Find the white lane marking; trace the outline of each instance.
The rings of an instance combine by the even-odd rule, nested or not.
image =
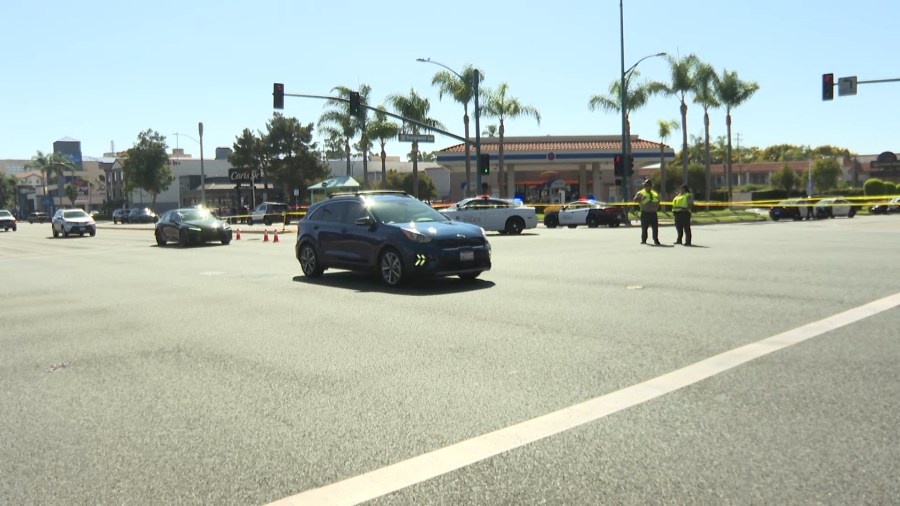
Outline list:
[[[491,457],[594,421],[693,384],[758,358],[896,307],[900,304],[900,292],[852,309],[717,355],[652,379],[524,422],[467,440],[379,469],[270,503],[277,506],[298,505],[355,505],[433,478]]]

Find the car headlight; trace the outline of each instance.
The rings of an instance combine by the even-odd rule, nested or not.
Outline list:
[[[414,242],[422,244],[431,242],[431,237],[425,235],[413,230],[402,229],[403,234],[409,239]]]

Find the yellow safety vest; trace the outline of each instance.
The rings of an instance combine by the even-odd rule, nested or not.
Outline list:
[[[659,199],[658,195],[655,191],[651,190],[649,192],[645,189],[642,189],[638,192],[641,196],[641,200],[639,204],[642,211],[647,211],[654,212],[658,210],[659,204]],[[656,201],[656,206],[648,206],[647,204]]]
[[[690,195],[689,193],[683,193],[674,197],[672,202],[673,204],[673,212],[686,211],[690,211],[689,205]]]

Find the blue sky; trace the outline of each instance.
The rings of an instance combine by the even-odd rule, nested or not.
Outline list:
[[[81,141],[84,156],[131,148],[140,132],[150,128],[166,136],[168,144],[198,156],[198,122],[204,122],[204,151],[210,158],[217,146],[231,146],[243,129],[262,130],[272,114],[271,83],[283,82],[288,93],[327,95],[334,86],[371,85],[373,102],[380,105],[389,94],[408,94],[412,88],[431,102],[430,115],[462,135],[462,106],[447,97],[440,101],[430,79],[440,67],[415,61],[425,56],[458,70],[471,63],[484,71],[484,86],[509,85],[509,95],[540,110],[541,124],[529,117],[506,121],[507,136],[621,134],[620,115],[587,109],[590,95],[607,92],[620,73],[619,0],[502,2],[356,1],[321,2],[278,0],[165,0],[158,2],[5,0],[0,6],[3,77],[0,81],[0,158],[31,158],[37,150],[51,151],[53,141],[69,136]],[[733,143],[763,147],[775,144],[836,145],[864,155],[900,149],[896,125],[900,83],[860,84],[859,94],[821,101],[821,74],[827,72],[868,80],[900,78],[896,52],[900,44],[890,27],[900,16],[900,4],[894,0],[820,1],[624,0],[626,68],[649,53],[695,54],[721,72],[724,68],[760,85],[760,91],[733,112]],[[644,108],[632,112],[632,134],[657,141],[658,119],[679,120],[679,103],[675,97],[655,97]],[[315,124],[323,110],[324,101],[287,97],[284,114]],[[639,64],[640,80],[668,80],[666,60],[653,57]],[[688,134],[702,136],[702,108],[689,104]],[[724,110],[711,111],[711,137],[726,135]],[[398,142],[388,145],[389,155],[405,155],[410,145]],[[457,143],[439,135],[429,151]],[[667,143],[680,147],[679,131]],[[482,117],[482,128],[496,120]]]

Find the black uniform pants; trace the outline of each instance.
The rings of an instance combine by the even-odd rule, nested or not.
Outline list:
[[[677,236],[676,243],[681,243],[684,238],[684,245],[690,245],[692,240],[691,225],[691,213],[688,211],[682,211],[674,213],[674,219]]]
[[[658,229],[658,217],[657,212],[652,212],[642,211],[640,215],[641,229],[641,243],[646,243],[648,236],[648,228],[652,229],[652,235],[654,242],[659,242]]]

